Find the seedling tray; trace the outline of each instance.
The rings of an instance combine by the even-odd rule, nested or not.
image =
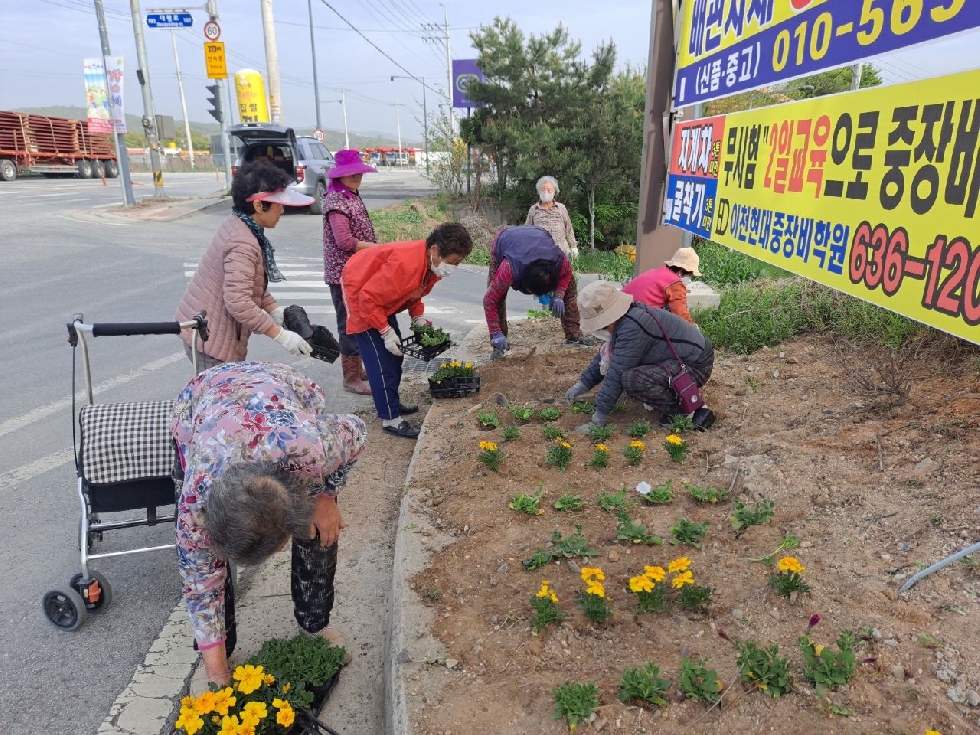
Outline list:
[[[430,393],[435,398],[454,398],[479,393],[480,391],[480,376],[472,377],[457,377],[445,378],[437,382],[429,377]]]
[[[428,362],[432,360],[439,355],[447,351],[452,345],[451,340],[446,340],[443,344],[430,346],[422,345],[416,335],[413,334],[401,340],[402,350],[405,355]]]

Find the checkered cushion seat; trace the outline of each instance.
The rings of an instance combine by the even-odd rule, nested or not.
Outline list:
[[[174,466],[175,452],[170,425],[170,419],[174,401],[145,402],[88,405],[82,408],[79,414],[82,447],[81,474],[86,483],[93,485],[113,485],[153,478],[170,478]]]

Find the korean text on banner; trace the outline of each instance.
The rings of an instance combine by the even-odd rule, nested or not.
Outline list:
[[[926,42],[980,26],[980,3],[975,0],[685,0],[674,90],[676,107],[689,105],[849,64],[864,58]]]
[[[123,89],[124,81],[124,62],[121,56],[105,57],[105,66],[109,87],[109,96],[110,112],[114,125],[114,132],[118,134],[125,134],[127,130],[125,118]]]
[[[109,94],[106,84],[104,61],[100,58],[83,59],[83,77],[85,86],[88,128],[90,133],[113,133],[113,125],[109,107]]]
[[[699,234],[709,233],[714,241],[980,345],[980,94],[980,69],[943,77],[681,123],[675,130],[664,221]],[[702,151],[710,138],[712,152],[720,138],[719,159]],[[697,196],[688,197],[688,184],[693,182]]]

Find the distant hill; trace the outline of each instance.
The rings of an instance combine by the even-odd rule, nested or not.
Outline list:
[[[13,111],[48,116],[82,120],[86,119],[86,108],[78,106],[48,106],[50,107],[18,108]],[[357,148],[397,146],[397,138],[392,138],[384,134],[372,131],[366,134],[349,132],[351,146]],[[344,147],[345,139],[343,130],[324,129],[327,148],[333,151]],[[218,123],[203,123],[190,121],[192,130],[207,136],[221,133]],[[142,116],[126,114],[127,129],[132,132],[142,131]],[[311,135],[314,128],[310,125],[293,126],[297,136]],[[421,147],[421,141],[403,138],[402,145],[406,147]],[[183,120],[175,119],[175,126],[183,127]]]

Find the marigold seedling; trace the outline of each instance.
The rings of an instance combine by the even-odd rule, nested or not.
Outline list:
[[[751,526],[764,524],[774,516],[774,501],[765,500],[750,506],[746,505],[739,500],[735,500],[733,513],[730,519],[737,538]]]
[[[714,704],[720,700],[724,689],[723,683],[719,678],[716,670],[707,668],[703,665],[708,661],[704,658],[695,661],[685,656],[681,660],[678,688],[686,697],[710,704]]]
[[[549,625],[560,623],[565,617],[563,612],[558,606],[558,597],[547,580],[543,580],[539,591],[530,600],[533,613],[530,621],[530,625],[533,631],[537,632]]]
[[[681,518],[676,525],[671,526],[670,530],[673,537],[672,543],[685,543],[699,549],[709,526],[709,522],[697,523],[693,522],[685,518]]]
[[[531,407],[524,405],[518,406],[509,406],[508,409],[516,421],[523,423],[529,422],[534,413]]]
[[[599,691],[594,683],[568,683],[553,690],[555,706],[555,719],[567,718],[570,730],[574,730],[578,725],[588,720],[595,708],[599,706]]]
[[[543,491],[540,485],[535,495],[519,494],[507,505],[512,510],[530,515],[540,515],[544,513],[544,510],[540,508],[540,502]]]
[[[632,438],[640,439],[644,439],[651,430],[652,426],[650,422],[645,420],[641,420],[630,424],[627,430],[627,435]]]
[[[561,511],[577,511],[584,508],[584,501],[580,495],[565,492],[554,504],[554,509]]]
[[[612,614],[611,606],[607,597],[603,583],[605,576],[600,567],[582,567],[581,572],[582,579],[586,586],[585,590],[578,593],[578,605],[588,620],[595,623],[604,623]]]
[[[582,414],[592,414],[594,411],[594,403],[583,401],[576,401],[570,405],[570,409],[573,413]]]
[[[495,472],[499,470],[500,463],[504,457],[497,446],[494,442],[485,441],[481,441],[479,445],[480,452],[477,458],[482,463],[489,469]]]
[[[608,466],[610,452],[608,447],[604,444],[602,442],[594,444],[593,455],[588,464],[590,466],[596,468],[604,468]]]
[[[555,421],[561,417],[561,412],[559,409],[552,406],[543,406],[537,411],[539,418],[545,421]]]
[[[778,645],[764,647],[752,640],[742,641],[730,638],[719,628],[719,634],[734,645],[738,652],[737,662],[742,682],[756,688],[766,695],[777,699],[793,689],[793,680],[787,659],[779,655]]]
[[[617,525],[617,540],[620,540],[635,544],[658,545],[663,545],[663,539],[653,534],[648,532],[645,526],[637,522],[630,520],[622,520]]]
[[[565,471],[573,455],[572,445],[563,438],[555,439],[555,443],[549,447],[545,460],[545,464],[553,466],[561,471]]]
[[[768,584],[781,595],[788,597],[794,593],[802,594],[810,591],[810,587],[804,580],[802,576],[806,568],[794,557],[782,557],[777,564],[778,572],[768,576]]]
[[[545,438],[550,441],[554,441],[558,439],[562,439],[566,438],[565,431],[556,425],[549,423],[545,423],[542,428]]]
[[[803,677],[813,684],[818,697],[824,697],[828,691],[832,691],[850,682],[857,664],[855,652],[855,639],[852,631],[844,630],[838,638],[836,652],[831,647],[812,643],[808,633],[799,639],[799,647],[803,657]]]
[[[519,427],[515,425],[508,425],[503,428],[502,437],[504,441],[513,441],[519,439],[521,435]]]
[[[682,463],[686,457],[689,450],[686,442],[678,433],[672,433],[666,436],[663,445],[668,454],[673,462]]]
[[[614,432],[614,427],[602,425],[590,424],[588,428],[588,435],[592,442],[597,443],[601,443],[606,441],[611,437]]]
[[[721,491],[713,487],[702,487],[685,483],[685,487],[693,499],[699,503],[714,504],[721,502],[727,499],[728,495],[727,491]]]
[[[627,464],[631,466],[636,466],[642,461],[645,450],[645,445],[643,441],[636,439],[634,439],[624,448],[623,453],[627,461]]]
[[[612,493],[605,491],[600,491],[597,497],[597,504],[601,510],[608,512],[616,512],[620,510],[627,509],[632,505],[631,501],[627,498],[625,488],[621,488],[618,492]]]
[[[631,668],[623,671],[619,688],[619,699],[625,703],[633,702],[666,707],[667,703],[663,696],[672,686],[670,679],[662,678],[659,667],[652,662],[647,664],[642,668]]]
[[[663,484],[649,488],[648,492],[640,492],[641,496],[646,503],[653,505],[662,505],[669,504],[673,499],[674,493],[671,487],[673,481],[668,478]]]

